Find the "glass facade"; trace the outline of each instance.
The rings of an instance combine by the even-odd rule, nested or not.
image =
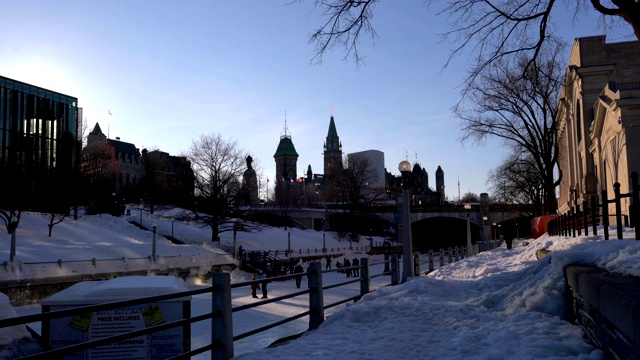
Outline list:
[[[77,173],[80,157],[80,151],[81,128],[79,124],[82,115],[76,98],[0,76],[0,176],[2,176],[3,187],[9,185],[6,180],[12,178],[32,179],[30,186],[35,191],[39,182],[53,174],[58,177],[64,176],[70,179]]]
[[[27,84],[0,76],[0,161],[6,164],[14,164],[23,169],[55,169],[69,171],[77,170],[78,158],[78,141],[81,137],[79,123],[79,111],[76,98]]]

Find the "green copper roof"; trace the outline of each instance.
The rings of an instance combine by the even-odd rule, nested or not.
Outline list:
[[[275,157],[284,156],[293,156],[298,157],[298,153],[296,151],[293,143],[290,136],[281,136],[281,138],[277,149],[275,154],[274,155],[274,159]]]

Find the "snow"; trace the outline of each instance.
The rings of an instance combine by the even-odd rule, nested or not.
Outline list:
[[[299,359],[302,353],[307,359],[325,359],[335,357],[365,359],[397,358],[444,359],[486,359],[507,358],[530,359],[603,359],[603,353],[583,340],[580,328],[563,320],[568,309],[563,268],[571,263],[590,263],[624,275],[640,276],[640,265],[637,261],[640,250],[640,242],[633,240],[633,229],[624,229],[624,240],[602,240],[603,228],[598,228],[599,236],[562,237],[545,235],[536,240],[516,241],[512,250],[501,247],[442,267],[426,276],[411,278],[407,283],[392,287],[379,287],[390,280],[384,277],[373,279],[375,291],[363,297],[361,301],[327,310],[327,320],[317,329],[296,340],[271,348],[264,348],[278,338],[305,331],[308,320],[302,319],[236,342],[234,348],[236,359]],[[47,239],[44,219],[40,229],[31,228],[38,218],[35,214],[25,214],[18,230],[18,259],[36,261],[91,259],[98,256],[149,256],[149,233],[130,226],[124,217],[83,217],[76,222],[68,220],[54,228],[54,237]],[[234,332],[238,334],[308,309],[308,298],[300,297],[234,313]],[[221,251],[206,241],[210,233],[191,224],[175,222],[176,238],[189,238],[194,245],[185,247],[159,241],[158,255],[171,256],[180,250],[195,255]],[[238,235],[238,244],[246,249],[283,250],[287,248],[287,233],[282,229],[269,229],[260,233]],[[322,232],[291,230],[292,248],[322,248]],[[203,346],[210,341],[209,323],[205,321],[193,325],[192,349]],[[296,289],[293,281],[269,283],[269,298],[292,292]],[[197,315],[210,310],[211,300],[204,294],[192,297],[192,314]],[[233,290],[233,306],[255,302],[248,287]],[[325,304],[335,301],[358,288],[357,285],[325,291]],[[0,344],[26,335],[23,326],[12,329],[1,329]],[[159,232],[171,234],[171,221],[163,218],[151,219],[145,217],[146,222],[157,221]],[[0,318],[16,315],[4,295],[0,300]],[[330,273],[323,276],[324,285],[345,280],[344,274]],[[251,275],[233,270],[232,282],[248,280]],[[345,246],[331,234],[327,233],[327,247]],[[222,234],[221,247],[232,245],[230,234]],[[550,255],[538,260],[535,253],[541,249],[551,250]],[[39,312],[33,307],[17,308],[20,314]],[[81,228],[86,236],[75,237],[73,227]],[[145,281],[130,280],[130,290]],[[8,236],[1,235],[0,242],[8,248]],[[1,249],[0,256],[8,256],[7,249]],[[191,283],[190,288],[208,285]],[[68,250],[72,245],[78,252]],[[374,267],[373,274],[381,270]],[[351,257],[363,254],[346,254]],[[208,358],[204,353],[199,359]]]
[[[92,288],[85,291],[81,296],[85,298],[112,298],[116,297],[131,298],[144,294],[144,296],[152,296],[180,292],[190,290],[185,282],[180,278],[165,276],[127,276],[107,280]]]

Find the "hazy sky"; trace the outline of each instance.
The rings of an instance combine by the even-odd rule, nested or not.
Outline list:
[[[451,115],[451,108],[459,99],[459,86],[464,79],[469,59],[462,56],[442,70],[452,44],[442,43],[438,34],[447,30],[447,17],[436,15],[437,7],[427,8],[422,1],[383,1],[376,8],[372,23],[379,36],[374,46],[366,38],[359,49],[366,58],[362,66],[343,61],[344,51],[338,48],[328,54],[321,65],[311,63],[314,47],[308,43],[309,34],[322,23],[321,12],[313,9],[314,1],[271,0],[149,1],[46,1],[0,0],[0,75],[77,97],[91,129],[98,121],[104,133],[143,148],[155,148],[174,154],[184,153],[201,134],[221,133],[224,137],[237,140],[240,147],[252,155],[257,166],[262,169],[261,183],[264,187],[268,176],[273,181],[275,170],[274,154],[284,127],[285,111],[289,132],[299,155],[297,175],[302,176],[309,164],[315,173],[323,173],[323,148],[333,105],[337,130],[345,153],[374,149],[384,151],[387,170],[398,175],[397,164],[406,158],[413,164],[416,160],[428,171],[431,188],[435,188],[435,169],[441,165],[445,175],[446,193],[450,200],[458,198],[458,176],[461,194],[489,192],[486,173],[501,161],[503,152],[498,141],[490,141],[482,146],[460,142],[459,124]],[[571,24],[571,13],[560,4],[569,17],[558,30],[570,44],[574,37],[602,34],[594,17]],[[609,33],[608,40],[636,40],[624,34]],[[568,52],[559,55],[568,60]]]

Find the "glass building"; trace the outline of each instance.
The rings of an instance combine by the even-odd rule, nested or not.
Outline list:
[[[62,178],[72,181],[79,168],[81,140],[81,128],[79,124],[82,115],[76,98],[0,76],[0,188],[3,192],[16,186],[22,190],[21,196],[25,196],[24,190],[35,196],[41,196],[40,190],[55,177],[56,181]],[[0,202],[0,208],[7,206],[6,202]]]

